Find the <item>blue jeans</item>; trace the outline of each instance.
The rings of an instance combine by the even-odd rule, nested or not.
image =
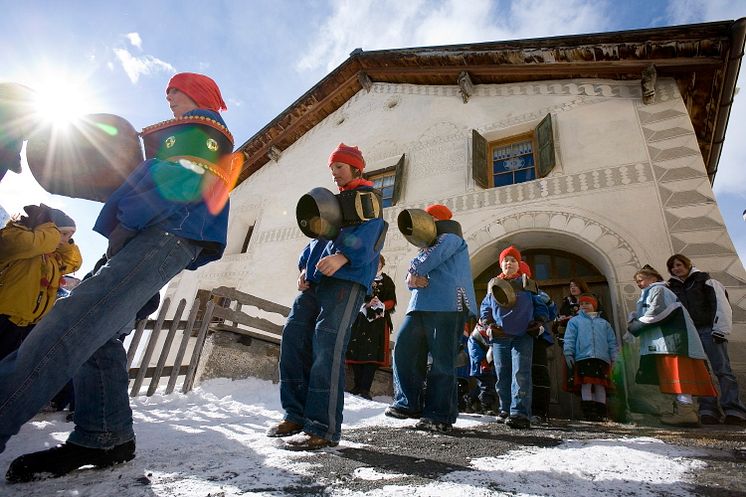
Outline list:
[[[496,388],[500,403],[500,410],[508,412],[510,416],[531,418],[532,390],[531,376],[533,347],[535,338],[527,334],[521,336],[492,339],[495,371],[497,377]]]
[[[405,316],[396,339],[393,361],[394,407],[412,413],[422,413],[423,418],[438,422],[451,424],[455,422],[458,414],[457,384],[455,372],[455,359],[467,316],[466,312],[434,312],[412,311]],[[432,358],[431,369],[427,371],[428,353]],[[423,400],[423,385],[426,379],[427,383]]]
[[[50,312],[40,321],[18,350],[0,362],[0,453],[4,450],[7,440],[19,431],[22,425],[31,418],[73,377],[76,391],[75,429],[67,441],[92,448],[110,448],[134,438],[127,388],[124,350],[114,337],[130,330],[129,326],[137,312],[161,287],[199,256],[201,248],[189,241],[156,228],[148,228],[136,236],[92,277],[82,282],[70,296],[57,302]]]
[[[709,415],[717,418],[721,418],[720,409],[726,415],[730,415],[746,419],[746,408],[739,397],[739,387],[735,376],[732,371],[727,348],[727,342],[715,343],[712,338],[712,327],[700,327],[698,330],[701,341],[714,373],[718,380],[720,389],[720,397],[698,397],[700,415]]]
[[[280,352],[280,397],[286,420],[303,426],[304,432],[335,442],[341,438],[341,430],[345,380],[344,361],[353,322],[357,315],[367,290],[357,283],[324,276],[321,282],[300,293],[294,302],[283,331]]]

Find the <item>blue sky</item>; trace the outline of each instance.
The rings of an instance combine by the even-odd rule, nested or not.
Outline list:
[[[0,0],[0,81],[22,82],[38,90],[47,87],[70,87],[67,103],[79,101],[75,108],[86,113],[103,112],[125,116],[137,129],[171,117],[164,98],[164,86],[172,74],[183,71],[203,72],[212,76],[219,84],[229,108],[224,117],[239,144],[248,139],[359,47],[366,50],[505,40],[632,29],[732,19],[746,16],[746,0],[636,0],[623,2],[608,0],[502,0],[498,1],[354,0],[349,1],[297,0],[200,0],[130,0],[125,2]],[[741,256],[746,259],[746,224],[741,217],[746,205],[746,142],[738,137],[746,136],[746,99],[741,92],[735,101],[714,188],[731,236]],[[0,184],[0,205],[13,215],[29,203],[44,202],[67,211],[79,223],[76,238],[85,256],[81,277],[106,249],[106,239],[90,231],[101,204],[46,194],[26,171],[21,176],[9,172]],[[743,89],[746,69],[738,80]]]

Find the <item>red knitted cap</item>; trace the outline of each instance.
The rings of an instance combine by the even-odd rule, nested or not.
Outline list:
[[[341,142],[338,147],[330,154],[328,163],[330,165],[335,162],[339,162],[347,164],[357,169],[362,172],[365,167],[365,161],[361,152],[357,146],[348,146]]]
[[[452,213],[450,209],[446,206],[441,204],[433,204],[426,207],[425,210],[426,212],[438,220],[442,221],[446,220],[450,220],[452,217]]]
[[[505,249],[500,253],[499,258],[499,263],[501,264],[506,256],[513,256],[520,265],[521,259],[521,255],[519,251],[513,246],[509,246],[509,247]]]
[[[217,112],[228,109],[223,99],[219,88],[213,79],[205,75],[194,73],[180,73],[173,76],[167,85],[166,92],[171,88],[175,88],[188,96],[197,104],[198,108],[210,110]]]

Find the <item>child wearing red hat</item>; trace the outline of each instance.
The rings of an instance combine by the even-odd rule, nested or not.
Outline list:
[[[573,389],[581,394],[581,404],[585,419],[591,421],[602,421],[606,419],[606,390],[612,386],[610,372],[618,352],[616,335],[610,323],[601,317],[597,311],[598,301],[593,294],[583,294],[578,297],[580,309],[577,315],[569,320],[565,334],[563,350],[568,368],[573,378]]]
[[[21,456],[13,461],[6,475],[8,482],[30,481],[45,473],[61,476],[86,465],[102,468],[133,459],[135,455],[135,436],[129,400],[125,350],[118,336],[131,331],[133,316],[173,277],[185,269],[193,270],[221,257],[225,247],[229,207],[226,196],[219,206],[209,206],[204,197],[180,201],[163,194],[170,188],[178,188],[186,172],[202,177],[208,175],[194,173],[176,161],[151,153],[109,197],[100,213],[93,229],[108,239],[108,263],[60,302],[40,321],[26,339],[25,346],[3,360],[0,378],[0,453],[4,450],[7,441],[74,376],[76,398],[75,427],[66,442],[46,450]],[[212,78],[192,73],[175,75],[167,88],[166,99],[175,119],[164,122],[208,121],[226,137],[225,147],[213,147],[218,160],[232,152],[232,138],[218,112],[226,107]],[[201,147],[206,141],[187,135],[178,137],[177,142]]]
[[[534,340],[544,332],[543,324],[549,319],[549,310],[544,300],[538,295],[523,289],[516,291],[515,305],[509,307],[500,305],[489,290],[480,307],[480,324],[491,330],[491,337],[497,382],[496,387],[501,406],[497,422],[505,422],[510,428],[529,428],[531,423],[532,389],[532,361]],[[525,273],[527,266],[521,266],[522,261],[520,252],[512,245],[500,252],[499,261],[502,272],[497,278],[517,282]]]
[[[458,393],[455,369],[455,358],[467,318],[476,315],[476,304],[467,243],[459,234],[448,232],[439,234],[431,245],[421,249],[411,262],[407,277],[407,284],[412,293],[407,311],[398,333],[394,350],[393,372],[394,376],[394,403],[384,411],[387,416],[400,419],[409,418],[421,418],[415,427],[427,431],[450,432],[458,414]],[[442,204],[433,204],[424,209],[438,222],[450,220],[452,216],[450,209]],[[432,364],[428,370],[428,356],[432,358]],[[427,380],[427,388],[423,391],[423,383]]]
[[[267,437],[289,437],[303,432],[302,436],[288,441],[285,447],[292,450],[314,450],[338,445],[341,435],[342,412],[344,407],[345,357],[352,325],[367,294],[372,294],[372,284],[377,272],[381,249],[387,226],[381,217],[342,227],[334,240],[315,238],[304,248],[299,260],[298,293],[283,331],[280,353],[280,396],[285,415],[282,421],[268,430]],[[372,191],[372,183],[362,177],[365,162],[359,148],[341,143],[329,156],[329,167],[333,180],[341,191],[355,190]]]

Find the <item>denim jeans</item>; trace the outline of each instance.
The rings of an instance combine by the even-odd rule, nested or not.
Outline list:
[[[127,375],[122,345],[113,342],[116,337],[125,332],[139,309],[174,276],[196,259],[202,248],[186,240],[154,227],[143,230],[92,277],[82,282],[70,296],[57,302],[50,312],[40,321],[18,350],[0,362],[0,453],[10,437],[18,432],[23,424],[30,419],[74,376],[76,395],[75,430],[68,441],[91,448],[109,448],[135,438],[127,393]]]
[[[453,424],[458,416],[458,394],[455,370],[455,358],[467,316],[466,312],[434,312],[412,311],[405,316],[396,340],[393,359],[394,407],[412,413],[420,412],[423,418],[437,422]],[[428,353],[432,358],[432,364],[428,372],[427,368]],[[427,381],[423,400],[423,383]]]
[[[496,388],[500,403],[500,410],[507,412],[511,416],[531,418],[532,390],[532,383],[531,379],[534,338],[527,334],[521,336],[498,338],[493,340],[494,365],[497,378]]]
[[[366,289],[358,283],[324,276],[319,283],[302,292],[296,297],[283,330],[280,351],[280,397],[286,420],[303,426],[303,432],[336,442],[341,438],[342,411],[344,406],[345,366],[345,356],[351,332],[351,327],[365,296]]]
[[[728,354],[727,346],[728,342],[715,343],[712,338],[712,327],[700,327],[698,330],[701,341],[714,373],[719,383],[720,397],[698,397],[700,415],[709,415],[717,418],[721,417],[720,410],[722,409],[724,415],[730,415],[746,419],[746,408],[739,397],[739,387],[735,376],[732,371]]]

